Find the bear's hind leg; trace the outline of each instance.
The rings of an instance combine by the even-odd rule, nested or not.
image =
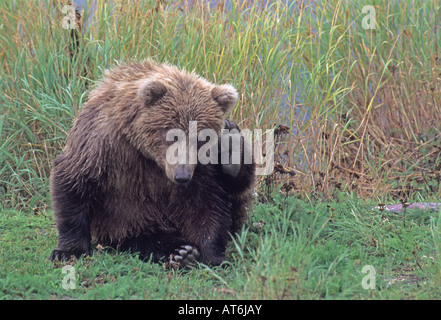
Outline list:
[[[66,200],[63,204],[57,203],[56,208],[57,225],[59,236],[58,244],[57,248],[53,250],[50,256],[50,260],[55,261],[62,261],[69,260],[73,256],[79,259],[81,255],[91,255],[91,245],[90,224],[88,210],[88,204],[86,203],[74,204]]]
[[[73,256],[79,259],[81,255],[91,255],[91,241],[90,222],[91,212],[93,209],[93,204],[91,200],[93,197],[92,192],[85,192],[81,193],[77,191],[76,185],[61,173],[64,172],[56,167],[52,174],[51,188],[54,212],[58,233],[58,247],[52,251],[49,259],[53,261],[63,261],[68,260]],[[93,190],[93,188],[85,189],[86,190]]]

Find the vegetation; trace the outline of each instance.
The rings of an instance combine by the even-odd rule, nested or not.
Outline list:
[[[439,56],[440,0],[311,1],[217,1],[215,5],[200,1],[133,0],[129,6],[126,1],[95,1],[93,7],[86,7],[75,31],[62,28],[64,1],[5,0],[0,5],[0,298],[265,298],[278,299],[309,298],[438,298],[441,278],[439,212],[412,211],[398,215],[370,210],[369,206],[387,202],[436,201],[440,194],[441,62]],[[90,91],[106,69],[125,60],[149,58],[192,70],[215,83],[232,83],[240,93],[240,101],[229,117],[243,128],[276,129],[275,172],[259,178],[258,197],[246,227],[228,249],[229,264],[224,268],[200,267],[194,270],[171,273],[158,264],[142,263],[135,256],[96,249],[93,256],[75,263],[77,287],[74,291],[61,288],[61,266],[52,266],[46,259],[57,242],[51,208],[48,184],[52,161],[63,148],[66,136]],[[361,269],[366,265],[373,265],[377,272],[376,290],[363,290]],[[363,28],[364,5],[372,5],[375,10],[375,29]]]
[[[163,264],[143,262],[135,255],[110,251],[97,247],[91,257],[66,263],[74,266],[75,275],[70,279],[71,271],[63,273],[63,264],[55,266],[47,260],[50,252],[56,245],[56,231],[50,214],[29,215],[18,211],[4,211],[0,217],[2,244],[0,248],[0,297],[7,299],[418,299],[441,299],[441,254],[440,250],[441,230],[441,215],[418,211],[409,213],[405,216],[369,210],[369,204],[341,194],[341,198],[331,203],[315,201],[311,203],[285,196],[275,195],[274,204],[257,204],[253,214],[243,230],[230,244],[227,251],[228,263],[220,267],[199,266],[194,269],[177,271],[164,270]],[[363,273],[363,268],[368,265],[375,269],[375,282],[363,278],[373,276],[371,271]],[[74,284],[72,289],[62,287]]]

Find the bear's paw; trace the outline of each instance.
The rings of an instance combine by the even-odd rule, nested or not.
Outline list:
[[[171,269],[177,269],[180,267],[186,268],[187,267],[192,267],[196,266],[196,261],[200,254],[197,248],[190,245],[182,245],[181,248],[174,250],[178,253],[174,254],[170,254],[169,260],[166,264],[166,268]]]

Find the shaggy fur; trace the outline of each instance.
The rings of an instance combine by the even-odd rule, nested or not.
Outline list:
[[[173,143],[165,140],[168,129],[179,128],[188,134],[190,121],[197,121],[198,131],[207,128],[214,129],[219,134],[224,127],[235,127],[234,123],[224,120],[225,114],[237,103],[238,94],[231,85],[217,86],[194,74],[188,73],[175,67],[148,61],[128,63],[106,72],[105,77],[93,91],[69,134],[64,151],[55,159],[51,179],[51,191],[59,237],[58,247],[51,254],[51,260],[65,259],[91,253],[91,241],[125,250],[137,251],[147,258],[152,254],[155,261],[167,257],[182,245],[194,246],[200,254],[198,261],[218,265],[225,259],[224,252],[231,233],[238,231],[246,217],[246,210],[254,180],[254,164],[242,164],[236,177],[225,173],[220,164],[196,165],[185,167],[191,174],[191,180],[185,184],[177,183],[176,178],[182,170],[166,162],[166,150]]]

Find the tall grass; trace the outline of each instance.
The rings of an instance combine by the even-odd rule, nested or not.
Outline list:
[[[277,183],[288,192],[324,192],[330,196],[335,189],[352,190],[361,194],[382,196],[394,192],[400,197],[408,196],[410,191],[421,190],[439,194],[439,177],[440,79],[441,67],[438,55],[440,1],[435,1],[311,1],[271,1],[264,5],[261,1],[231,1],[231,8],[227,11],[224,1],[212,7],[204,1],[130,1],[97,1],[93,8],[86,7],[83,13],[78,47],[74,46],[72,31],[61,28],[61,1],[17,1],[7,0],[0,3],[0,198],[4,207],[36,209],[47,205],[48,183],[52,160],[62,149],[66,136],[88,93],[105,69],[126,60],[150,58],[171,63],[196,72],[213,82],[233,84],[240,91],[240,101],[230,115],[241,127],[266,129],[277,128],[276,169],[273,175],[261,178],[261,184]],[[367,4],[375,5],[376,13],[376,30],[362,29],[362,7]]]
[[[304,48],[305,62],[311,82],[310,95],[314,104],[311,122],[316,121],[316,125],[305,128],[307,132],[314,130],[320,134],[313,134],[316,147],[312,154],[322,159],[315,161],[310,180],[321,180],[323,190],[342,183],[361,193],[370,195],[390,191],[402,198],[407,198],[416,188],[427,189],[439,195],[439,151],[438,144],[440,124],[440,75],[441,67],[438,54],[438,44],[440,40],[440,1],[374,1],[370,3],[362,1],[325,1],[313,9],[316,16],[304,15],[304,23],[310,25],[311,33],[308,44]],[[365,4],[373,5],[376,11],[376,28],[371,30],[362,29],[362,9]],[[434,180],[438,181],[436,186],[430,184]]]

